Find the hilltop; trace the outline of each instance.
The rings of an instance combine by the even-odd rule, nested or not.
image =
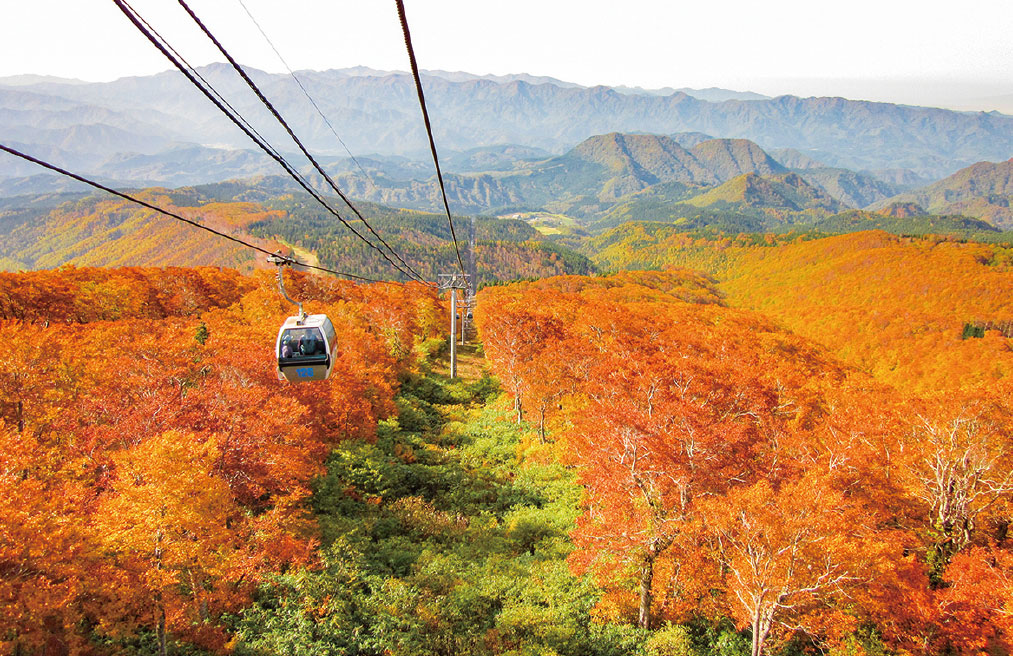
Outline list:
[[[1003,229],[1013,229],[1013,210],[1010,205],[1013,200],[1013,159],[1001,163],[980,162],[961,170],[946,178],[928,186],[887,199],[874,205],[873,209],[881,208],[891,203],[902,202],[913,202],[936,214],[961,214],[981,219]]]
[[[677,181],[686,183],[709,184],[718,181],[717,175],[691,153],[668,136],[611,133],[592,137],[579,144],[567,154],[566,158],[601,165],[614,177],[605,180],[604,186],[609,190],[608,195],[614,198],[625,195],[618,190],[636,191],[661,182]],[[561,158],[553,162],[565,162]]]
[[[713,207],[719,205],[770,210],[772,214],[781,215],[813,209],[828,212],[837,212],[844,206],[819,189],[811,185],[798,175],[794,173],[766,176],[755,173],[747,173],[738,176],[719,186],[705,192],[687,201],[688,204],[703,207]]]

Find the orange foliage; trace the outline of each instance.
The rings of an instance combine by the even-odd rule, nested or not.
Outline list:
[[[0,272],[0,320],[18,320],[48,324],[68,322],[84,323],[132,318],[160,319],[172,316],[192,316],[216,307],[228,307],[254,288],[254,282],[231,270],[207,267],[191,268],[170,267],[162,269],[133,267],[114,269],[68,267],[55,270],[29,272],[16,274]]]
[[[11,347],[0,355],[0,619],[0,652],[34,649],[88,651],[84,630],[116,638],[139,627],[192,640],[210,649],[223,649],[227,639],[218,619],[244,605],[263,576],[292,565],[311,563],[316,531],[306,504],[311,479],[320,473],[330,445],[342,439],[370,439],[378,421],[393,414],[399,376],[415,366],[415,342],[434,337],[439,304],[434,292],[420,286],[377,285],[368,287],[293,274],[289,292],[302,298],[310,311],[329,314],[340,338],[332,378],[296,387],[276,380],[274,346],[278,327],[292,309],[278,295],[273,277],[264,272],[251,279],[223,269],[66,270],[2,276],[8,320],[0,324],[0,340]]]
[[[607,278],[562,277],[483,290],[476,319],[490,363],[520,405],[550,416],[562,461],[577,466],[584,491],[583,512],[572,535],[576,549],[569,560],[575,572],[591,572],[606,591],[597,615],[652,626],[693,616],[732,616],[753,632],[753,656],[763,654],[769,638],[786,639],[801,632],[820,645],[851,648],[851,637],[862,625],[874,624],[888,647],[922,653],[967,652],[1005,645],[1011,629],[997,617],[1013,604],[1013,588],[996,583],[1006,574],[1006,552],[990,545],[1006,536],[1013,499],[1013,477],[1009,465],[1013,439],[1013,407],[1008,383],[925,398],[909,397],[834,359],[823,349],[778,327],[760,314],[726,307],[709,279],[684,270],[622,274]],[[975,602],[979,580],[993,582],[987,601]],[[1000,629],[967,629],[967,622],[991,622]],[[988,547],[992,558],[967,559]]]
[[[956,556],[947,571],[947,581],[950,587],[943,592],[944,629],[954,644],[959,646],[961,654],[987,654],[1000,652],[1009,653],[1013,648],[1013,552],[993,546],[976,547]]]
[[[203,205],[200,208],[182,212],[185,217],[195,220],[201,220],[206,224],[216,229],[241,228],[246,228],[255,223],[262,221],[284,218],[286,213],[279,210],[264,210],[259,204],[250,202],[214,202]]]
[[[1013,353],[1009,340],[990,330],[984,339],[962,339],[964,324],[972,322],[1000,324],[1013,318],[1008,300],[1013,294],[1013,272],[1009,248],[973,242],[967,243],[932,237],[904,238],[877,231],[761,246],[730,239],[708,240],[660,229],[649,235],[642,229],[629,235],[639,246],[633,254],[619,244],[600,258],[619,266],[633,262],[655,266],[691,266],[715,275],[731,304],[763,312],[798,334],[823,344],[840,358],[905,391],[922,392],[988,384],[1013,374]]]

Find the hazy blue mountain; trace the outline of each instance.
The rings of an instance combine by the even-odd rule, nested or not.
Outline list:
[[[715,87],[702,89],[665,87],[658,89],[646,89],[642,87],[616,86],[615,90],[621,93],[637,95],[668,96],[681,93],[695,98],[712,102],[722,102],[728,100],[765,100],[771,97],[748,91],[743,92]]]
[[[216,149],[193,145],[176,147],[156,155],[140,154],[122,154],[111,157],[100,165],[98,172],[107,177],[143,181],[156,181],[160,184],[172,186],[191,185],[217,180],[276,174],[279,169],[278,165],[261,151],[247,150]],[[308,174],[308,168],[303,171]]]
[[[670,138],[684,148],[691,148],[702,142],[715,139],[715,137],[701,132],[682,132],[669,135]]]
[[[612,132],[665,134],[696,132],[728,138],[747,138],[765,149],[795,148],[832,167],[856,170],[909,169],[918,175],[937,179],[975,162],[1004,160],[1013,155],[1013,117],[992,113],[972,113],[832,98],[774,98],[709,102],[679,90],[667,95],[624,93],[606,86],[586,87],[525,76],[478,76],[442,73],[423,77],[437,142],[442,151],[463,151],[512,143],[562,154],[588,137]],[[156,75],[85,84],[46,81],[14,87],[0,87],[0,139],[12,125],[39,129],[101,124],[143,136],[158,136],[171,142],[248,149],[249,141],[175,71]],[[424,157],[428,147],[410,75],[348,69],[318,72],[304,71],[299,75],[351,152]],[[289,76],[248,71],[315,152],[336,157],[348,156]],[[244,115],[285,151],[293,148],[229,66],[214,64],[200,70]],[[0,176],[9,176],[5,163],[0,162]]]
[[[34,173],[18,177],[12,177],[0,180],[0,199],[4,202],[10,199],[28,195],[33,196],[45,194],[52,194],[70,192],[86,192],[93,188],[67,177],[53,173]]]
[[[66,152],[87,155],[89,160],[100,161],[104,153],[138,153],[155,154],[170,148],[175,144],[172,140],[156,135],[131,132],[106,123],[90,123],[58,128],[34,128],[23,125],[8,126],[4,131],[4,139],[36,145],[54,146]]]
[[[767,100],[771,97],[748,91],[739,91],[724,89],[716,87],[710,87],[703,89],[682,88],[672,89],[672,93],[684,93],[692,97],[711,102],[723,102],[729,100]]]
[[[379,175],[396,180],[423,180],[435,175],[435,168],[431,160],[420,160],[399,156],[388,156],[372,154],[363,156],[338,158],[334,158],[326,166],[326,170],[333,175],[348,173],[373,177]]]
[[[900,192],[901,188],[882,181],[870,175],[844,169],[828,168],[811,168],[797,171],[799,175],[809,183],[819,188],[834,198],[853,208],[863,208],[873,203],[893,196]]]
[[[70,90],[79,90],[83,93],[92,88],[92,84],[80,84],[70,85],[46,83],[14,88],[0,87],[0,134],[6,135],[12,128],[57,129],[93,125],[103,125],[144,136],[156,136],[163,139],[178,140],[187,136],[182,123],[177,126],[174,118],[150,103],[140,105],[146,111],[138,112],[129,108],[122,110],[112,108],[105,103],[95,103],[77,100],[63,96]],[[41,90],[55,89],[57,94]]]
[[[585,88],[581,85],[564,81],[555,78],[546,76],[536,76],[525,74],[499,75],[480,75],[464,72],[453,72],[438,70],[422,70],[421,74],[454,82],[463,82],[477,80],[486,80],[503,84],[519,81],[534,85],[549,84],[562,88]],[[378,71],[374,73],[382,73]]]
[[[547,159],[552,155],[543,149],[516,145],[497,145],[475,148],[462,152],[452,152],[441,155],[441,166],[447,170],[463,173],[473,172],[506,171],[514,169],[521,163]],[[434,170],[429,162],[429,170]]]
[[[16,87],[47,83],[62,84],[88,84],[82,80],[46,75],[24,74],[18,75],[0,77],[0,86]]]
[[[798,171],[811,169],[828,168],[827,164],[814,158],[810,155],[793,148],[770,149],[769,154],[786,168]]]
[[[932,182],[935,178],[922,176],[909,169],[881,169],[877,170],[867,170],[862,172],[879,180],[895,186],[901,190],[909,190],[924,186]]]

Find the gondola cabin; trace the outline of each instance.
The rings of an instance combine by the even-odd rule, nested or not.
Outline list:
[[[307,315],[300,320],[299,316],[289,317],[280,329],[277,340],[276,351],[279,378],[294,382],[325,380],[329,375],[333,366],[336,347],[336,336],[332,323],[326,315]]]

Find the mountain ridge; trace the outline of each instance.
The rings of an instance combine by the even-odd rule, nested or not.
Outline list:
[[[457,81],[429,75],[423,79],[437,140],[443,149],[463,151],[478,147],[511,143],[561,153],[590,136],[613,132],[667,134],[692,131],[729,138],[747,138],[766,150],[791,147],[831,166],[860,170],[905,168],[936,179],[980,160],[1001,161],[1013,155],[1013,117],[831,98],[803,98],[787,96],[758,100],[732,99],[709,103],[679,90],[669,95],[631,94],[607,86],[565,87],[549,82],[534,84],[520,77],[500,82],[482,76]],[[102,83],[64,84],[52,82],[0,88],[0,92],[30,92],[49,99],[34,108],[38,121],[47,121],[55,107],[69,102],[131,115],[137,120],[149,118],[152,109],[160,113],[156,122],[167,138],[201,144],[248,148],[245,138],[210,106],[178,73],[169,72]],[[339,71],[304,71],[300,77],[351,151],[422,156],[427,142],[415,104],[412,77],[399,73],[353,75]],[[290,77],[249,69],[250,73],[312,150],[322,155],[345,155]],[[242,83],[225,65],[202,67],[201,72],[227,96],[242,91]],[[255,100],[240,97],[235,106],[253,121],[266,116]],[[285,137],[280,129],[266,128],[269,139]]]
[[[928,186],[883,200],[869,207],[875,211],[896,203],[911,202],[935,214],[961,214],[985,220],[1002,229],[1013,229],[1013,158],[1000,162],[978,162]]]

